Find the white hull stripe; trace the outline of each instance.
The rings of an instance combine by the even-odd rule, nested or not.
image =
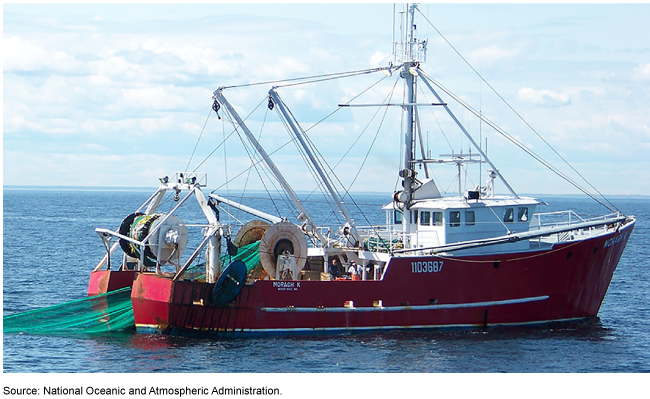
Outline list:
[[[408,306],[380,307],[363,307],[309,308],[297,308],[293,307],[277,308],[261,308],[262,311],[274,313],[297,312],[307,313],[326,312],[330,313],[351,312],[399,311],[416,310],[436,310],[495,306],[526,303],[545,300],[550,297],[547,295],[542,296],[496,301],[474,302],[473,303]],[[241,332],[259,332],[263,333],[268,332],[288,332],[292,331],[296,332],[319,331],[354,330],[389,329],[414,328],[418,329],[425,328],[458,328],[475,326],[473,324],[443,325],[424,325],[402,326],[375,326],[363,327],[303,328],[271,329],[248,329],[238,330]],[[136,328],[140,330],[155,331],[160,331],[161,327],[158,325],[136,323]],[[206,328],[190,328],[188,329],[202,331],[211,331],[214,329]],[[549,321],[531,322],[530,324],[544,323]],[[218,331],[233,331],[225,329],[218,329]],[[529,323],[506,323],[509,324],[529,324]]]
[[[549,298],[549,295],[524,298],[496,301],[490,301],[454,304],[438,304],[411,306],[400,306],[384,307],[382,306],[364,307],[284,307],[280,308],[276,307],[264,307],[260,310],[267,312],[291,312],[312,313],[325,312],[329,313],[348,312],[366,312],[389,311],[426,310],[436,310],[495,306],[526,303],[545,300]]]
[[[355,331],[394,330],[423,329],[455,329],[485,327],[484,323],[468,324],[446,324],[424,325],[392,326],[371,326],[349,327],[325,327],[303,328],[284,328],[262,329],[252,329],[248,328],[240,329],[228,329],[182,328],[180,329],[191,330],[198,332],[238,334],[262,334],[295,333],[332,332]],[[542,325],[552,323],[576,322],[585,319],[583,316],[578,318],[572,318],[523,322],[499,323],[489,323],[488,327],[507,326],[529,326]],[[142,333],[161,333],[160,326],[144,324],[136,324],[136,329]]]

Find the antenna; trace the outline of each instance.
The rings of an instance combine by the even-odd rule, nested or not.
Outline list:
[[[479,80],[479,146],[482,146],[482,82],[483,81]],[[482,177],[482,166],[483,165],[479,164],[479,192],[481,191]],[[482,64],[481,62],[482,58],[479,52],[479,71],[481,71]]]
[[[393,9],[392,34],[393,52],[394,55],[395,53],[395,27],[396,9],[396,5],[394,2]]]
[[[395,38],[395,21],[397,16],[394,5],[393,24],[393,64],[398,65],[410,61],[417,63],[422,63],[426,62],[427,40],[421,40],[417,39],[417,26],[414,22],[414,18],[415,10],[419,10],[417,4],[405,4],[405,11],[399,11],[399,20],[400,26],[399,43]]]

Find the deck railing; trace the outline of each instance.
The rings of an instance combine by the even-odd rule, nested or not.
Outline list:
[[[554,227],[565,227],[577,226],[575,231],[565,231],[536,238],[535,241],[554,242],[561,242],[571,240],[578,236],[592,236],[608,227],[605,225],[584,228],[577,225],[589,222],[604,221],[615,218],[621,215],[615,213],[591,218],[583,218],[572,210],[554,212],[538,213],[534,215],[529,225],[529,231],[536,231]],[[400,249],[409,248],[418,243],[418,234],[431,235],[431,231],[404,233],[402,229],[402,224],[396,225],[383,225],[356,227],[363,242],[359,244],[369,250],[381,252],[392,252]],[[439,236],[437,242],[441,242]]]
[[[591,218],[584,218],[571,210],[563,211],[540,213],[534,214],[530,224],[530,230],[539,230],[550,227],[569,226],[575,224],[602,220],[605,221],[608,219],[620,216],[620,214],[614,213]]]

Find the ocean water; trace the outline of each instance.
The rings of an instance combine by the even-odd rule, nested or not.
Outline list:
[[[3,369],[4,373],[65,372],[212,372],[350,373],[354,372],[411,373],[522,372],[526,373],[605,372],[650,372],[650,237],[650,199],[616,198],[611,200],[623,213],[637,215],[637,224],[617,269],[599,314],[600,320],[592,324],[574,324],[549,327],[499,328],[482,330],[428,331],[404,331],[248,339],[227,339],[186,338],[130,333],[120,333],[94,337],[57,337],[8,334],[3,336]],[[116,228],[124,217],[135,210],[151,193],[141,190],[23,189],[5,187],[3,195],[3,310],[5,315],[85,297],[90,272],[105,251],[93,228],[98,227]],[[542,198],[550,204],[541,211],[572,209],[588,217],[604,213],[602,208],[591,200],[566,197]],[[387,201],[388,196],[368,194],[356,197],[357,203],[367,216],[369,224],[384,223],[384,211],[372,208]],[[257,201],[260,206],[269,205],[261,195]]]

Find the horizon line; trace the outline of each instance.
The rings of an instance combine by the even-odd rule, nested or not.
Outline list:
[[[155,191],[158,187],[148,186],[89,186],[57,185],[47,186],[39,185],[2,185],[3,192],[5,189],[12,190],[18,189],[31,190],[55,190],[102,191],[114,190],[125,191]],[[585,194],[577,193],[555,193],[551,194],[537,193],[522,193],[521,195],[538,198],[558,196],[569,197],[589,197]],[[607,194],[604,196],[613,198],[620,197],[640,197],[650,199],[650,195],[646,194]],[[391,196],[393,193],[381,191],[362,191],[350,191],[350,194],[361,194],[384,195]],[[255,193],[277,193],[284,192],[278,190],[272,191],[268,191],[257,189],[248,189],[244,191]],[[304,194],[312,192],[307,190],[303,191],[299,190],[294,190],[298,193]],[[241,193],[242,189],[230,189],[229,191]],[[212,191],[210,188],[204,187],[208,191]]]

